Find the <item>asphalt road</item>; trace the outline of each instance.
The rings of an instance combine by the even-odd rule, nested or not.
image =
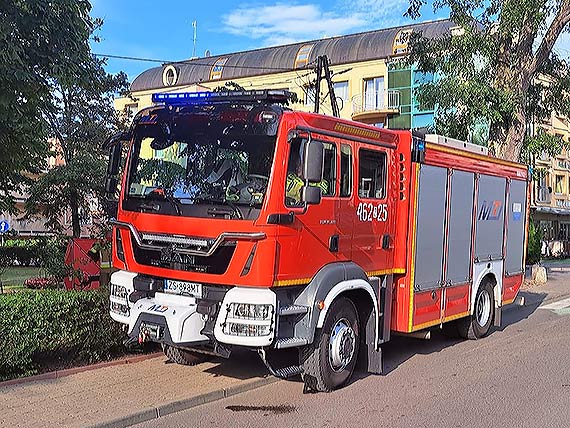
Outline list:
[[[539,307],[518,307],[503,314],[503,327],[486,338],[476,341],[449,340],[436,333],[428,340],[397,337],[385,346],[384,366],[388,373],[381,376],[359,374],[350,385],[332,393],[303,395],[301,381],[283,381],[252,391],[138,425],[138,428],[185,427],[437,427],[570,427],[570,300],[554,309]]]

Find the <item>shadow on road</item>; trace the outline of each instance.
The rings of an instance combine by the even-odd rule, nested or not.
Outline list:
[[[444,335],[439,327],[430,328],[431,339],[421,339],[403,336],[392,336],[392,339],[382,347],[383,355],[383,367],[384,371],[383,375],[387,375],[411,358],[416,355],[426,355],[442,351],[465,341],[464,339],[449,338]],[[546,297],[547,293],[520,292],[519,295],[525,298],[526,306],[516,306],[508,307],[503,312],[501,327],[492,327],[490,334],[491,335],[504,331],[507,327],[514,325],[527,318],[539,307]],[[368,373],[360,371],[353,378],[353,382],[369,376]]]

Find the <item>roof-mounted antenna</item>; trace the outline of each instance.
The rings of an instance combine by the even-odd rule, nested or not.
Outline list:
[[[192,23],[193,31],[193,47],[192,58],[195,58],[196,56],[196,49],[197,31],[197,21],[195,20],[194,19]]]

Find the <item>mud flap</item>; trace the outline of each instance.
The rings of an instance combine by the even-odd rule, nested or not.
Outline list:
[[[366,333],[361,341],[358,361],[357,364],[357,368],[361,371],[373,374],[382,374],[383,370],[382,357],[382,350],[380,345],[376,346],[375,341],[376,334],[375,315],[373,311],[370,311],[366,324]]]
[[[502,309],[502,307],[501,306],[497,306],[496,308],[495,306],[494,317],[494,326],[497,327],[501,327]]]

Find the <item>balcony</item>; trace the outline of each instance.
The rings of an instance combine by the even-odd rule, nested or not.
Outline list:
[[[545,204],[550,204],[551,202],[551,198],[552,190],[550,187],[546,186],[537,186],[536,189],[536,203]]]
[[[373,124],[381,122],[385,122],[386,118],[391,115],[399,114],[400,100],[400,91],[383,91],[370,91],[363,94],[358,94],[352,97],[352,120],[369,124]]]

